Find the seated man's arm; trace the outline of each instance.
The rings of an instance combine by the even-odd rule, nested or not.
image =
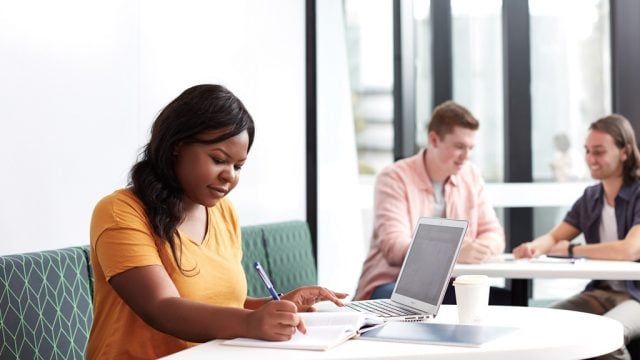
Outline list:
[[[383,171],[379,175],[376,181],[374,203],[374,240],[376,243],[371,246],[378,246],[388,264],[392,266],[401,266],[411,241],[412,221],[409,214],[408,194],[405,185],[398,176],[397,174],[391,171]]]
[[[505,243],[504,236],[500,236],[496,234],[485,234],[480,236],[475,240],[479,243],[484,244],[490,249],[491,256],[496,256],[503,253],[505,248]]]
[[[573,252],[575,256],[585,256],[593,259],[614,260],[635,261],[640,259],[640,224],[632,226],[624,239],[619,241],[610,241],[602,243],[581,245],[574,247]]]
[[[512,250],[515,258],[529,258],[548,253],[553,248],[557,250],[556,244],[562,241],[568,246],[569,241],[579,235],[580,231],[576,228],[568,223],[563,221],[559,224],[550,232],[537,238],[530,242],[523,243]]]
[[[503,253],[505,249],[505,236],[504,231],[499,221],[492,205],[487,197],[484,180],[480,177],[478,184],[478,231],[476,241],[490,248],[491,256],[495,256]]]

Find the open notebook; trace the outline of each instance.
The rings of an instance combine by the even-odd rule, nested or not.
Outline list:
[[[300,317],[304,320],[307,330],[306,335],[297,331],[289,341],[269,341],[245,338],[239,338],[225,341],[221,344],[227,345],[257,347],[295,349],[318,350],[327,350],[367,330],[372,329],[383,323],[382,319],[355,312],[316,312],[312,313],[299,313]]]

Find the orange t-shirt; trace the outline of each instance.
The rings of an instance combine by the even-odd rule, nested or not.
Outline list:
[[[202,244],[197,244],[185,234],[178,232],[182,241],[182,269],[186,269],[184,275],[177,266],[168,242],[158,239],[154,234],[142,203],[129,189],[121,189],[102,199],[95,207],[91,223],[90,235],[91,241],[91,260],[95,278],[94,291],[94,319],[89,339],[87,359],[149,359],[161,357],[184,349],[194,344],[160,332],[147,325],[118,295],[108,282],[111,277],[133,268],[151,265],[160,265],[164,267],[182,297],[205,303],[233,307],[243,307],[247,292],[246,278],[241,264],[242,254],[240,228],[233,205],[225,197],[208,210],[208,229]]]

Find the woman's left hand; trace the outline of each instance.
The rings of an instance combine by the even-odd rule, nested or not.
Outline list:
[[[296,304],[299,312],[311,312],[315,311],[314,304],[321,301],[330,301],[339,306],[345,306],[340,299],[344,299],[348,294],[335,292],[319,286],[309,286],[307,287],[302,287],[294,290],[282,296],[281,299],[288,300]]]

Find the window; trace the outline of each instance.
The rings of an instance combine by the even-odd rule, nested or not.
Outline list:
[[[392,0],[344,0],[347,38],[347,48],[352,94],[352,98],[358,156],[359,173],[363,176],[370,177],[374,175],[383,167],[393,162],[393,21]]]
[[[504,156],[503,139],[504,128],[503,123],[502,31],[501,12],[502,0],[451,0],[452,16],[453,76],[453,100],[468,108],[480,122],[480,126],[472,159],[480,168],[486,181],[497,182],[503,181]]]
[[[611,84],[609,12],[609,2],[605,0],[530,0],[531,60],[533,175],[534,181],[565,181],[588,180],[589,176],[584,165],[583,146],[587,130],[590,123],[611,112]]]
[[[532,147],[532,174],[535,182],[583,182],[591,180],[584,159],[583,145],[589,124],[601,117],[611,113],[611,86],[609,2],[605,0],[529,0],[531,45]],[[534,285],[534,299],[567,297],[584,288],[584,281],[568,280],[535,280]],[[549,231],[564,218],[569,206],[564,207],[534,208],[534,235],[539,236]],[[587,183],[575,184],[583,188]]]
[[[413,6],[415,37],[416,89],[416,143],[420,149],[425,146],[427,139],[426,127],[433,109],[432,98],[433,100],[432,81],[432,40],[430,9],[430,0],[413,0]]]

